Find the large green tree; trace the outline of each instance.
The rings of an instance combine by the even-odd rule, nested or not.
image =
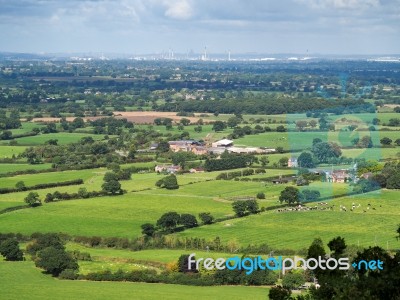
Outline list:
[[[170,230],[175,228],[178,224],[180,220],[180,215],[176,212],[170,212],[163,214],[157,221],[157,226],[165,230]]]
[[[370,136],[366,136],[362,137],[362,138],[358,140],[357,147],[362,148],[371,148],[373,147],[373,143],[372,140]]]
[[[246,214],[247,206],[246,202],[244,201],[236,201],[232,203],[232,207],[235,213],[238,217],[241,217],[245,215]]]
[[[118,176],[116,173],[112,172],[107,172],[103,178],[104,182],[102,185],[102,190],[107,193],[112,193],[110,194],[114,195],[118,193],[122,193],[121,185],[118,180]]]
[[[268,295],[270,300],[288,300],[292,299],[291,296],[291,290],[278,285],[271,288]]]
[[[303,274],[299,273],[289,272],[283,276],[282,282],[282,286],[287,289],[292,290],[297,288],[306,282]]]
[[[179,189],[179,187],[176,176],[173,174],[171,174],[161,179],[156,182],[156,186],[163,188],[165,188],[171,190],[175,189]]]
[[[33,241],[28,244],[26,248],[27,251],[30,255],[35,256],[37,252],[44,249],[48,247],[53,247],[55,248],[64,250],[65,249],[64,245],[64,241],[62,240],[58,234],[52,233],[36,233],[32,234]]]
[[[47,247],[39,252],[35,261],[36,266],[45,270],[46,273],[51,274],[56,277],[63,271],[67,269],[77,270],[79,267],[75,259],[68,253],[65,250],[52,247]]]
[[[170,150],[170,146],[168,142],[169,141],[160,141],[157,146],[157,151],[161,152],[162,153],[168,152]]]
[[[180,224],[188,228],[198,227],[198,223],[197,220],[195,216],[190,214],[181,214],[180,218],[179,223]]]
[[[280,196],[279,198],[280,202],[285,202],[291,205],[300,201],[300,193],[298,189],[294,187],[288,186],[290,187],[285,187],[285,188],[282,192],[281,190]]]
[[[118,194],[116,193],[121,193],[121,184],[116,180],[109,180],[111,181],[104,182],[102,185],[102,190],[105,192],[110,193],[113,195]]]
[[[23,260],[23,252],[20,250],[19,245],[17,241],[13,239],[6,239],[0,243],[0,254],[4,257],[6,261],[19,261]]]
[[[393,174],[388,177],[386,183],[386,187],[389,189],[400,189],[400,170],[397,170],[397,172]]]
[[[328,244],[328,246],[331,251],[331,256],[336,258],[340,258],[343,254],[347,246],[343,237],[338,236],[330,241]]]
[[[238,217],[241,217],[247,214],[255,214],[259,212],[259,208],[258,204],[256,200],[237,200],[239,201],[235,201],[232,203],[232,207],[235,213]]]
[[[181,151],[171,154],[171,158],[174,165],[179,165],[182,169],[183,170],[186,166],[186,162],[191,159],[193,159],[196,157],[193,153],[189,152],[186,152]]]
[[[298,158],[298,163],[299,167],[304,168],[314,168],[315,166],[311,153],[307,152],[302,152]]]
[[[312,152],[316,158],[317,158],[320,163],[328,163],[329,159],[333,158],[337,158],[341,156],[342,153],[340,148],[337,143],[329,142],[321,142],[313,145],[312,150]]]
[[[155,226],[153,224],[149,223],[146,223],[141,225],[142,233],[143,234],[150,237],[153,236],[156,230]]]
[[[307,251],[307,259],[312,258],[318,259],[319,256],[324,257],[326,254],[324,247],[324,245],[321,239],[322,238],[315,238],[309,247]]]
[[[200,213],[199,216],[200,220],[204,223],[203,224],[207,225],[208,224],[212,224],[214,219],[214,217],[210,214],[212,213],[206,212],[202,212],[204,213]]]
[[[227,121],[227,126],[231,128],[233,128],[240,124],[241,123],[241,119],[237,117],[233,116],[234,117],[230,117]]]
[[[24,200],[28,205],[32,207],[39,206],[41,205],[41,201],[39,197],[38,193],[34,192],[30,192],[24,199]]]
[[[222,121],[217,121],[213,123],[212,130],[216,131],[214,132],[223,131],[226,127],[226,123]]]

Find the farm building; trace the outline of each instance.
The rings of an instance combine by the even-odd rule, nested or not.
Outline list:
[[[326,178],[327,182],[340,183],[345,183],[354,181],[354,179],[353,177],[348,170],[342,169],[344,170],[335,170],[330,172],[326,172]]]
[[[193,140],[181,140],[179,141],[169,141],[170,149],[174,152],[184,151],[185,152],[191,152],[193,148],[197,146],[201,146],[201,144],[199,141]]]
[[[232,147],[233,145],[233,141],[231,140],[225,139],[221,139],[223,140],[220,140],[216,142],[212,143],[212,147],[216,147],[215,148],[221,147],[225,148]]]
[[[151,151],[157,150],[159,144],[157,143],[152,143],[150,146],[149,150],[153,150]]]
[[[184,151],[186,152],[190,151],[191,146],[195,145],[198,143],[194,140],[181,140],[179,141],[169,141],[170,149],[174,152]]]
[[[191,147],[190,151],[195,154],[198,155],[204,155],[208,153],[208,149],[206,147],[202,146],[193,146],[195,147]]]
[[[228,150],[227,149],[219,147],[211,147],[207,148],[208,153],[216,155],[220,155],[224,153],[224,152]]]
[[[191,173],[202,173],[206,171],[202,168],[198,167],[199,168],[193,168],[188,171]]]
[[[180,166],[172,165],[157,165],[155,168],[155,172],[160,173],[164,172],[173,174],[181,170],[181,168]]]
[[[291,157],[288,161],[288,167],[295,168],[299,167],[298,166],[298,162],[297,158]]]

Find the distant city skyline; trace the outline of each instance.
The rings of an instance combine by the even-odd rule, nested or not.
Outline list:
[[[254,52],[261,53],[286,53],[334,55],[368,54],[400,54],[400,0],[282,0],[278,1],[258,0],[245,1],[239,0],[223,0],[219,1],[203,0],[71,0],[0,0],[0,51],[32,53],[124,53],[128,54],[165,53],[171,57],[172,53],[203,53],[205,45],[208,53],[231,54],[232,59],[238,53]]]

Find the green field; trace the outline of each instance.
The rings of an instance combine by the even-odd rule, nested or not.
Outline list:
[[[113,299],[190,299],[242,299],[249,296],[253,299],[268,299],[268,289],[260,287],[227,286],[205,287],[201,287],[174,285],[118,282],[63,281],[55,279],[48,275],[43,275],[39,269],[35,268],[32,262],[0,262],[0,274],[2,274],[1,283],[2,288],[1,295],[1,299],[13,300],[28,299],[32,300],[51,299],[102,299],[106,300]]]
[[[342,155],[346,157],[355,158],[364,158],[368,160],[392,159],[399,158],[400,156],[400,147],[397,147],[393,148],[379,148],[357,149],[343,149],[342,151]]]
[[[6,146],[2,145],[1,147],[0,145],[0,158],[11,158],[13,155],[18,156],[18,154],[22,153],[26,148],[25,146]]]
[[[359,195],[349,195],[353,187],[347,184],[314,182],[298,189],[319,190],[323,201],[333,206],[333,210],[319,210],[296,212],[278,212],[276,206],[280,204],[279,195],[286,186],[296,186],[291,182],[282,185],[264,181],[215,180],[220,173],[239,171],[244,169],[177,175],[179,189],[171,190],[156,188],[155,183],[166,175],[153,172],[154,166],[167,159],[163,155],[149,154],[153,162],[122,164],[120,168],[137,167],[149,168],[149,172],[133,173],[131,179],[119,182],[127,193],[122,195],[46,203],[39,207],[22,209],[0,214],[0,233],[14,232],[29,235],[35,232],[49,232],[66,233],[72,236],[83,236],[118,237],[132,239],[142,236],[141,224],[154,223],[166,212],[189,213],[197,217],[202,212],[210,212],[216,219],[235,216],[231,204],[238,198],[254,197],[262,191],[267,198],[257,200],[262,212],[242,218],[235,218],[171,234],[165,239],[173,240],[177,238],[198,238],[212,241],[219,236],[223,245],[234,245],[236,249],[250,245],[266,244],[278,254],[280,250],[289,249],[302,253],[316,237],[321,237],[325,245],[333,238],[339,236],[344,237],[347,244],[365,247],[377,245],[387,249],[400,249],[400,242],[395,237],[396,227],[399,223],[400,207],[397,190],[382,190]],[[241,299],[249,297],[256,299],[267,299],[268,288],[223,286],[219,287],[205,287],[117,282],[62,281],[43,274],[33,264],[29,256],[25,262],[11,263],[2,261],[0,256],[1,286],[5,284],[0,299],[43,299],[47,298],[60,299]],[[371,135],[375,147],[368,149],[342,149],[343,156],[352,158],[381,159],[399,159],[400,147],[379,148],[381,137],[390,137],[393,141],[400,137],[398,131],[338,131],[332,132],[268,132],[256,135],[249,135],[233,141],[238,146],[259,146],[273,148],[281,147],[294,152],[268,154],[269,166],[279,162],[282,157],[298,157],[301,152],[310,149],[313,139],[317,137],[325,141],[337,142],[341,146],[350,147],[353,138]],[[68,241],[67,249],[90,253],[93,261],[79,261],[81,274],[110,270],[114,272],[120,270],[154,269],[160,272],[165,269],[167,263],[176,262],[181,254],[195,252],[198,257],[225,257],[230,254],[203,250],[181,249],[152,249],[133,251],[127,249],[91,248]],[[85,184],[36,190],[43,201],[47,193],[62,192],[75,193],[84,186],[88,191],[101,190],[106,168],[91,169],[19,175],[0,179],[0,188],[12,188],[21,180],[29,187],[38,184],[83,179]],[[90,136],[97,140],[104,139],[103,135],[63,132],[16,139],[20,146],[6,146],[10,141],[1,141],[0,158],[16,156],[28,146],[40,145],[51,139],[56,139],[63,145],[78,141],[83,137]],[[289,115],[257,116],[244,115],[244,119],[249,122],[249,126],[255,126],[250,118],[264,117],[267,121],[262,126],[275,127],[289,121],[288,127],[294,129],[296,120],[312,120],[304,114]],[[330,120],[336,120],[337,128],[347,127],[351,122],[361,127],[369,126],[376,114],[351,115],[329,116]],[[232,132],[230,128],[218,133],[212,132],[212,125],[204,125],[201,134],[194,131],[195,125],[185,126],[191,138],[215,140],[226,137]],[[24,198],[30,193],[26,191],[0,195],[0,210],[24,205]],[[12,164],[0,164],[0,173],[30,169],[41,170],[50,168],[51,164],[30,165],[26,163]],[[249,179],[296,175],[297,169],[282,168],[278,169],[266,169],[266,173],[243,177]],[[169,132],[164,126],[135,125],[135,128],[153,129],[164,135],[182,134],[175,125]],[[23,123],[23,127],[12,131],[16,133],[28,132],[38,124]],[[391,113],[379,113],[378,117],[384,122],[399,115]],[[220,115],[216,118],[211,113],[209,119],[226,120],[233,115]],[[327,169],[348,168],[348,166],[318,166]],[[346,213],[338,208],[343,205],[349,209]],[[360,207],[350,212],[353,203]],[[318,203],[310,203],[306,205],[320,207]],[[142,146],[148,147],[149,142]]]
[[[342,149],[342,156],[352,158],[364,158],[368,160],[392,159],[400,158],[400,147],[395,147],[385,148],[375,147],[373,148],[367,148],[361,149],[357,148],[349,149]],[[295,152],[293,153],[273,154],[267,155],[270,162],[269,165],[271,165],[274,163],[278,163],[280,158],[285,157],[289,158],[290,157],[298,157],[302,152]]]
[[[164,212],[173,211],[197,215],[201,212],[210,212],[216,217],[233,215],[230,198],[240,196],[253,196],[260,191],[265,192],[267,199],[259,201],[260,205],[266,207],[279,204],[279,193],[285,187],[281,185],[268,185],[258,182],[214,181],[204,181],[204,177],[200,177],[200,182],[181,186],[179,190],[152,189],[139,192],[130,193],[120,196],[68,201],[47,204],[33,209],[26,209],[0,215],[0,227],[6,228],[5,232],[18,232],[29,234],[37,231],[50,232],[54,231],[87,236],[95,235],[125,237],[132,238],[140,235],[140,225],[147,222],[154,223]],[[342,235],[351,243],[358,243],[364,246],[376,244],[384,245],[388,242],[394,243],[392,229],[397,224],[400,211],[396,191],[383,191],[362,195],[340,198],[328,201],[336,206],[335,211],[319,211],[296,213],[278,213],[272,211],[245,218],[231,220],[209,226],[204,226],[179,233],[180,236],[194,236],[212,239],[219,235],[225,243],[235,238],[241,245],[267,243],[276,248],[285,248],[300,249],[309,245],[311,239],[317,235],[329,240],[337,235]],[[348,185],[317,182],[303,188],[320,190],[322,197],[347,194],[350,190]],[[133,179],[124,183],[125,187],[153,187],[158,175],[151,173],[149,174],[134,174]],[[21,205],[27,192],[0,195],[0,208]],[[363,214],[361,210],[351,213],[343,213],[338,210],[339,205],[351,206],[351,202],[359,202],[364,206],[370,202],[378,209]],[[38,190],[40,197],[55,189]],[[60,190],[78,190],[78,186],[59,188]],[[98,186],[101,182],[101,176],[98,176],[93,184]],[[195,179],[186,175],[182,175],[186,182]],[[375,241],[375,232],[381,233]],[[190,174],[196,176],[204,174]],[[306,237],[300,240],[299,236]]]
[[[14,135],[18,134],[22,134],[30,132],[35,128],[39,128],[44,127],[44,125],[39,123],[27,122],[22,122],[21,124],[21,128],[16,129],[12,129],[11,131],[13,134]]]
[[[165,134],[169,133],[173,135],[177,134],[181,134],[185,131],[189,133],[190,134],[190,138],[199,140],[203,139],[207,136],[208,132],[212,134],[214,138],[218,138],[221,137],[226,136],[234,130],[227,129],[220,133],[216,133],[212,131],[212,125],[202,125],[202,130],[201,132],[197,132],[194,130],[197,125],[193,125],[185,126],[183,130],[182,131],[178,130],[177,126],[175,125],[173,126],[171,130],[166,130],[165,126],[145,125],[137,125],[136,128],[140,128],[145,129],[151,128],[156,131],[160,133]]]
[[[67,243],[67,251],[77,250],[83,253],[89,253],[91,257],[91,261],[79,261],[79,273],[84,274],[108,270],[115,272],[120,269],[126,271],[145,269],[154,269],[158,272],[165,270],[167,263],[176,262],[182,254],[186,253],[189,254],[195,252],[197,257],[210,257],[215,259],[219,257],[227,258],[232,255],[227,253],[217,252],[209,251],[211,252],[188,250],[176,250],[164,249],[135,251],[105,248],[93,248],[87,247],[74,243]]]
[[[218,236],[226,243],[231,240],[235,240],[242,245],[266,243],[272,247],[282,249],[300,249],[308,247],[315,237],[321,237],[325,243],[337,236],[345,237],[347,243],[363,246],[371,246],[378,245],[385,248],[389,245],[390,250],[400,248],[400,241],[395,240],[395,230],[399,221],[400,207],[398,200],[398,193],[394,191],[384,191],[367,194],[330,200],[328,204],[335,204],[334,211],[319,211],[279,213],[275,211],[249,217],[225,221],[220,223],[188,230],[178,234],[178,236],[199,237],[212,239]],[[353,212],[344,212],[339,210],[340,204],[350,208],[353,202],[362,206]],[[367,209],[368,203],[377,210]]]
[[[356,132],[347,132],[338,131],[334,132],[286,132],[282,133],[278,132],[271,132],[254,135],[250,135],[234,140],[234,144],[238,146],[249,146],[273,148],[282,147],[287,150],[298,150],[311,148],[313,139],[315,138],[319,138],[324,141],[335,142],[341,146],[348,147],[352,146],[351,141],[355,138],[360,138],[364,136],[371,136],[374,146],[380,146],[380,139],[384,137],[390,137],[393,141],[400,137],[399,132],[394,131]]]
[[[0,164],[0,173],[5,173],[18,171],[29,170],[43,170],[52,168],[50,163],[31,165],[32,164],[27,164],[21,163],[23,164],[17,163],[19,164]],[[4,181],[6,181],[10,178],[4,178]]]
[[[388,112],[368,113],[346,114],[337,115],[329,114],[328,119],[335,121],[345,118],[349,121],[356,121],[364,125],[368,125],[372,124],[373,119],[376,118],[380,119],[382,123],[387,123],[390,119],[399,117],[398,113],[394,113],[392,108],[392,111]],[[243,116],[245,120],[249,121],[250,118],[255,118],[253,119],[262,118],[278,122],[284,122],[286,123],[299,120],[309,120],[313,119],[317,120],[317,118],[308,118],[305,113],[301,114],[292,114],[270,115],[245,115]],[[226,120],[233,115],[220,115],[218,117],[219,119],[220,117]]]
[[[72,243],[67,243],[67,250],[78,250],[82,253],[89,253],[91,257],[91,261],[79,261],[79,274],[87,274],[93,272],[101,272],[107,270],[112,272],[116,272],[119,270],[128,271],[148,269],[152,269],[160,273],[166,269],[167,263],[173,263],[177,262],[180,256],[185,253],[188,254],[195,253],[197,257],[201,257],[205,258],[210,257],[216,259],[220,257],[227,258],[233,255],[232,254],[219,252],[209,251],[211,252],[192,250],[171,250],[165,249],[136,251],[100,248],[91,248]]]
[[[23,181],[26,186],[30,186],[42,183],[62,182],[77,179],[82,179],[85,181],[99,174],[104,174],[106,171],[105,167],[104,169],[100,168],[101,169],[76,170],[72,171],[54,172],[43,173],[37,174],[27,174],[10,177],[2,178],[2,187],[15,187],[16,182]],[[43,166],[43,170],[52,166],[49,164],[45,164],[36,166]]]
[[[125,237],[135,237],[140,235],[140,225],[149,222],[153,223],[164,213],[172,210],[182,213],[191,213],[196,215],[203,211],[210,211],[217,217],[221,217],[231,213],[231,208],[222,202],[215,201],[210,197],[188,196],[179,196],[172,193],[164,195],[156,193],[152,194],[138,193],[126,194],[122,196],[94,198],[95,199],[66,201],[48,204],[32,209],[25,209],[0,215],[0,226],[6,232],[18,232],[29,234],[36,231],[47,232],[64,232],[79,235],[91,236],[95,235]],[[23,204],[21,200],[12,206]]]
[[[91,136],[95,140],[100,140],[105,137],[102,135],[98,135],[79,133],[66,133],[63,132],[59,133],[40,134],[35,136],[25,137],[15,139],[18,143],[20,145],[28,146],[44,144],[47,141],[51,139],[57,139],[59,144],[67,144],[77,142],[84,137]],[[8,144],[8,142],[2,141],[2,144]]]
[[[103,258],[113,259],[117,258],[126,259],[130,259],[135,261],[148,262],[154,262],[161,263],[165,264],[171,262],[176,261],[182,253],[192,253],[194,250],[182,250],[160,249],[154,249],[137,251],[125,250],[102,248],[93,248],[87,247],[74,243],[67,243],[67,250],[77,250],[91,254],[92,259]],[[196,250],[195,252],[197,257],[212,257],[210,258],[227,257],[231,255],[227,253],[210,251],[210,252]]]

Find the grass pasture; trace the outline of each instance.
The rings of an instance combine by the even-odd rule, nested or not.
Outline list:
[[[91,136],[95,140],[100,140],[104,138],[104,135],[99,135],[79,133],[72,133],[60,132],[60,133],[38,134],[40,135],[19,138],[14,140],[20,145],[29,146],[40,145],[51,139],[57,139],[60,145],[72,143],[77,142],[84,137]],[[4,140],[1,144],[7,144]]]
[[[43,275],[39,269],[35,268],[32,262],[0,262],[0,272],[2,275],[1,285],[3,288],[1,294],[1,299],[14,300],[26,299],[35,300],[49,299],[50,294],[52,300],[75,299],[94,299],[98,300],[127,299],[178,299],[242,299],[245,297],[252,297],[252,299],[268,299],[268,288],[259,287],[227,286],[204,287],[200,287],[176,285],[156,284],[121,282],[100,282],[59,280],[55,279],[48,275]]]
[[[182,253],[186,253],[192,252],[191,250],[169,249],[153,249],[137,251],[115,249],[105,248],[96,248],[86,247],[82,245],[74,243],[67,243],[66,248],[70,251],[77,250],[88,253],[94,258],[102,258],[113,259],[117,258],[135,260],[133,261],[151,262],[162,263],[162,264],[171,262],[177,260]],[[206,256],[214,258],[221,257],[226,257],[230,255],[226,253],[220,252],[216,252],[196,251],[196,256],[202,257],[206,257]]]
[[[325,245],[333,238],[339,236],[344,237],[347,243],[365,247],[377,245],[387,249],[400,249],[400,242],[395,237],[400,214],[400,203],[398,199],[398,190],[382,190],[360,195],[349,195],[353,187],[346,184],[315,182],[299,189],[319,190],[323,200],[333,206],[333,210],[320,210],[296,212],[279,212],[272,207],[280,204],[279,195],[286,186],[295,186],[290,182],[284,185],[262,182],[226,180],[215,180],[220,173],[239,171],[233,170],[176,175],[180,188],[176,190],[159,189],[154,184],[166,175],[151,172],[133,173],[131,180],[121,181],[122,188],[128,192],[121,196],[112,196],[45,203],[39,207],[22,209],[0,214],[0,233],[10,232],[28,235],[37,232],[57,232],[77,236],[119,237],[132,239],[142,235],[140,226],[145,223],[155,223],[165,212],[189,213],[197,217],[202,212],[209,212],[216,218],[233,217],[232,203],[236,198],[253,197],[260,192],[265,193],[266,199],[258,200],[260,208],[271,208],[255,215],[231,219],[205,226],[190,229],[170,235],[171,240],[175,238],[195,237],[209,241],[219,237],[223,245],[241,246],[267,244],[274,250],[285,249],[302,250],[308,247],[315,237],[321,237]],[[155,299],[242,299],[248,297],[256,299],[267,299],[268,288],[223,286],[219,287],[204,287],[108,282],[61,281],[42,274],[29,260],[18,263],[3,262],[0,257],[1,287],[3,283],[7,288],[2,289],[1,299],[44,299],[51,295],[53,299]],[[342,149],[343,156],[355,158],[377,159],[393,159],[399,157],[400,147],[378,148],[381,137],[390,137],[394,142],[399,136],[399,131],[377,131],[292,132],[270,132],[246,136],[234,141],[235,145],[244,146],[282,147],[295,152],[279,154],[268,154],[269,167],[284,157],[298,157],[301,151],[309,149],[314,138],[336,142],[342,146],[349,147],[353,138],[371,135],[375,147],[368,149]],[[124,271],[153,268],[160,272],[167,263],[177,260],[181,254],[195,252],[197,257],[226,257],[230,254],[203,251],[158,249],[138,251],[86,247],[69,241],[67,249],[90,253],[94,261],[79,261],[81,274],[106,270],[116,271],[120,269]],[[42,200],[48,194],[56,191],[74,193],[84,186],[88,191],[101,190],[104,174],[109,171],[105,167],[96,169],[19,175],[0,179],[0,187],[14,188],[17,182],[23,181],[27,187],[42,183],[61,182],[82,178],[85,184],[36,190]],[[20,146],[0,146],[0,159],[21,153],[26,147],[43,144],[50,139],[57,139],[60,145],[79,141],[82,137],[91,136],[97,140],[104,139],[103,135],[63,132],[16,139]],[[200,134],[194,131],[194,125],[186,126],[184,130],[190,133],[191,138],[216,140],[227,136],[233,129],[213,133],[212,125],[206,124]],[[23,205],[29,191],[0,195],[0,210]],[[277,122],[261,125],[273,127],[289,120],[311,120],[303,114],[289,116],[244,116],[245,120],[261,117]],[[32,165],[31,164],[0,164],[0,173],[30,169],[40,170],[50,168],[50,164]],[[284,168],[280,169],[267,169],[265,173],[240,178],[265,178],[295,175],[297,170]],[[355,124],[369,124],[377,114],[361,114],[359,115],[329,116],[331,120],[343,118]],[[142,167],[153,169],[157,163],[155,154],[149,154],[154,160],[149,162],[121,165],[121,168]],[[164,135],[183,133],[174,125],[172,130],[167,131],[164,126],[151,126]],[[380,113],[378,117],[384,122],[393,117],[393,113]],[[211,113],[209,119],[227,120],[231,115],[219,115],[216,119]],[[32,126],[24,124],[18,132],[30,131]],[[325,169],[349,167],[345,166],[318,166]],[[343,205],[349,209],[346,213],[338,208]],[[343,121],[337,128],[349,125]],[[353,204],[358,207],[353,211],[349,211]],[[134,125],[144,128],[150,125]],[[317,202],[307,206],[319,206]],[[5,145],[10,141],[0,141]],[[289,126],[294,127],[293,121]]]
[[[386,131],[360,132],[356,131],[352,132],[344,131],[336,131],[334,132],[271,132],[263,133],[255,135],[249,135],[235,140],[235,145],[240,146],[268,147],[273,148],[282,147],[286,150],[297,151],[304,149],[311,148],[313,139],[315,138],[319,138],[324,141],[335,142],[341,146],[348,147],[352,146],[351,141],[356,138],[360,138],[364,136],[370,136],[375,146],[380,146],[380,139],[384,137],[390,137],[393,141],[399,138],[399,132],[395,131]]]
[[[212,239],[219,236],[224,243],[234,239],[242,245],[266,243],[272,247],[282,249],[300,249],[308,247],[315,237],[321,237],[325,243],[337,236],[341,236],[345,238],[347,244],[356,244],[364,247],[378,245],[385,248],[396,249],[400,248],[400,242],[395,239],[395,230],[399,221],[400,209],[397,192],[387,190],[350,197],[338,198],[327,202],[335,205],[334,211],[319,211],[279,213],[274,211],[244,218],[225,221],[220,223],[188,230],[177,234],[182,237],[187,236]],[[353,202],[362,206],[353,212],[344,212],[339,210],[340,204],[350,208]],[[369,202],[375,209],[367,209]]]
[[[189,133],[190,134],[190,138],[199,140],[204,139],[207,135],[209,132],[210,134],[219,136],[218,133],[213,132],[212,129],[212,125],[207,124],[200,126],[202,127],[202,131],[201,132],[197,132],[194,130],[197,125],[192,124],[184,127],[184,130],[180,131],[175,124],[171,130],[167,130],[165,126],[145,125],[136,125],[136,128],[142,128],[144,129],[151,128],[156,131],[160,133],[165,134],[169,133],[173,135],[178,134],[180,134],[185,131]],[[220,133],[225,136],[232,132],[234,130],[227,129]]]
[[[45,232],[64,232],[74,235],[95,236],[93,235],[124,237],[135,237],[141,234],[140,225],[144,223],[154,223],[163,213],[173,210],[179,213],[191,213],[197,216],[199,212],[208,211],[213,212],[213,216],[220,217],[231,214],[230,206],[214,200],[210,197],[186,196],[177,196],[172,192],[168,194],[161,194],[131,193],[120,196],[108,197],[80,200],[65,201],[47,204],[33,209],[24,209],[0,215],[0,228],[5,228],[3,232],[18,232],[30,234],[36,231]],[[24,203],[21,201],[17,201],[15,206]]]
[[[24,146],[6,146],[2,145],[1,147],[0,145],[0,158],[10,158],[14,155],[17,156],[25,150],[27,148]]]
[[[12,135],[23,134],[30,132],[35,128],[40,128],[44,127],[44,125],[39,123],[27,122],[22,122],[21,124],[21,128],[16,129],[12,129],[11,132],[14,134]]]
[[[63,232],[73,235],[93,236],[94,235],[132,238],[140,235],[140,225],[147,222],[154,223],[166,211],[176,211],[180,213],[190,213],[196,216],[201,212],[211,212],[216,218],[233,215],[230,198],[240,196],[254,196],[261,191],[266,194],[266,200],[259,200],[259,205],[266,207],[279,204],[279,194],[285,185],[268,185],[258,182],[217,181],[213,180],[184,185],[177,190],[152,189],[123,195],[45,204],[41,207],[16,211],[0,215],[0,227],[6,228],[5,232],[18,232],[30,234],[36,231],[49,232]],[[333,211],[320,211],[289,213],[278,213],[270,211],[254,216],[226,221],[185,231],[176,235],[181,236],[189,236],[213,239],[218,235],[225,243],[235,238],[241,245],[267,243],[276,248],[300,249],[308,246],[313,237],[318,236],[328,240],[338,235],[342,235],[350,242],[364,246],[377,244],[385,246],[387,242],[394,243],[392,228],[397,224],[400,211],[396,191],[384,191],[362,195],[341,197],[334,200],[324,200],[336,206]],[[350,190],[348,185],[316,182],[302,189],[318,189],[323,197],[347,194]],[[24,193],[14,193],[12,198],[8,195],[0,195],[0,207],[14,206],[23,204]],[[371,203],[377,210],[370,210],[365,214],[361,210],[350,213],[341,212],[338,208],[341,204],[351,207],[351,202],[359,202],[366,210],[366,203]],[[130,184],[153,185],[159,175],[153,174],[135,174]],[[135,176],[144,176],[146,183],[135,180]],[[40,190],[40,196],[44,196],[47,190]],[[79,187],[63,187],[75,190]],[[376,238],[375,231],[380,233]]]
[[[58,172],[57,173],[53,172],[34,174],[27,174],[19,175],[12,177],[2,178],[1,187],[15,187],[16,182],[23,181],[26,186],[30,186],[43,183],[61,182],[66,181],[77,179],[84,179],[82,180],[87,181],[91,178],[97,175],[104,174],[106,169],[99,168],[101,169],[96,169],[78,170]],[[41,164],[37,166],[42,166]]]
[[[373,160],[388,159],[399,158],[400,156],[400,147],[388,148],[382,148],[376,147],[378,148],[356,149],[343,149],[342,151],[342,155],[346,157],[355,158],[364,158],[368,160]]]
[[[0,173],[5,173],[18,171],[31,170],[42,170],[49,169],[51,168],[51,164],[49,163],[33,165],[29,164],[21,163],[16,164],[6,163],[4,164],[0,164]],[[4,181],[2,180],[3,181],[2,184],[3,186],[5,179]]]

